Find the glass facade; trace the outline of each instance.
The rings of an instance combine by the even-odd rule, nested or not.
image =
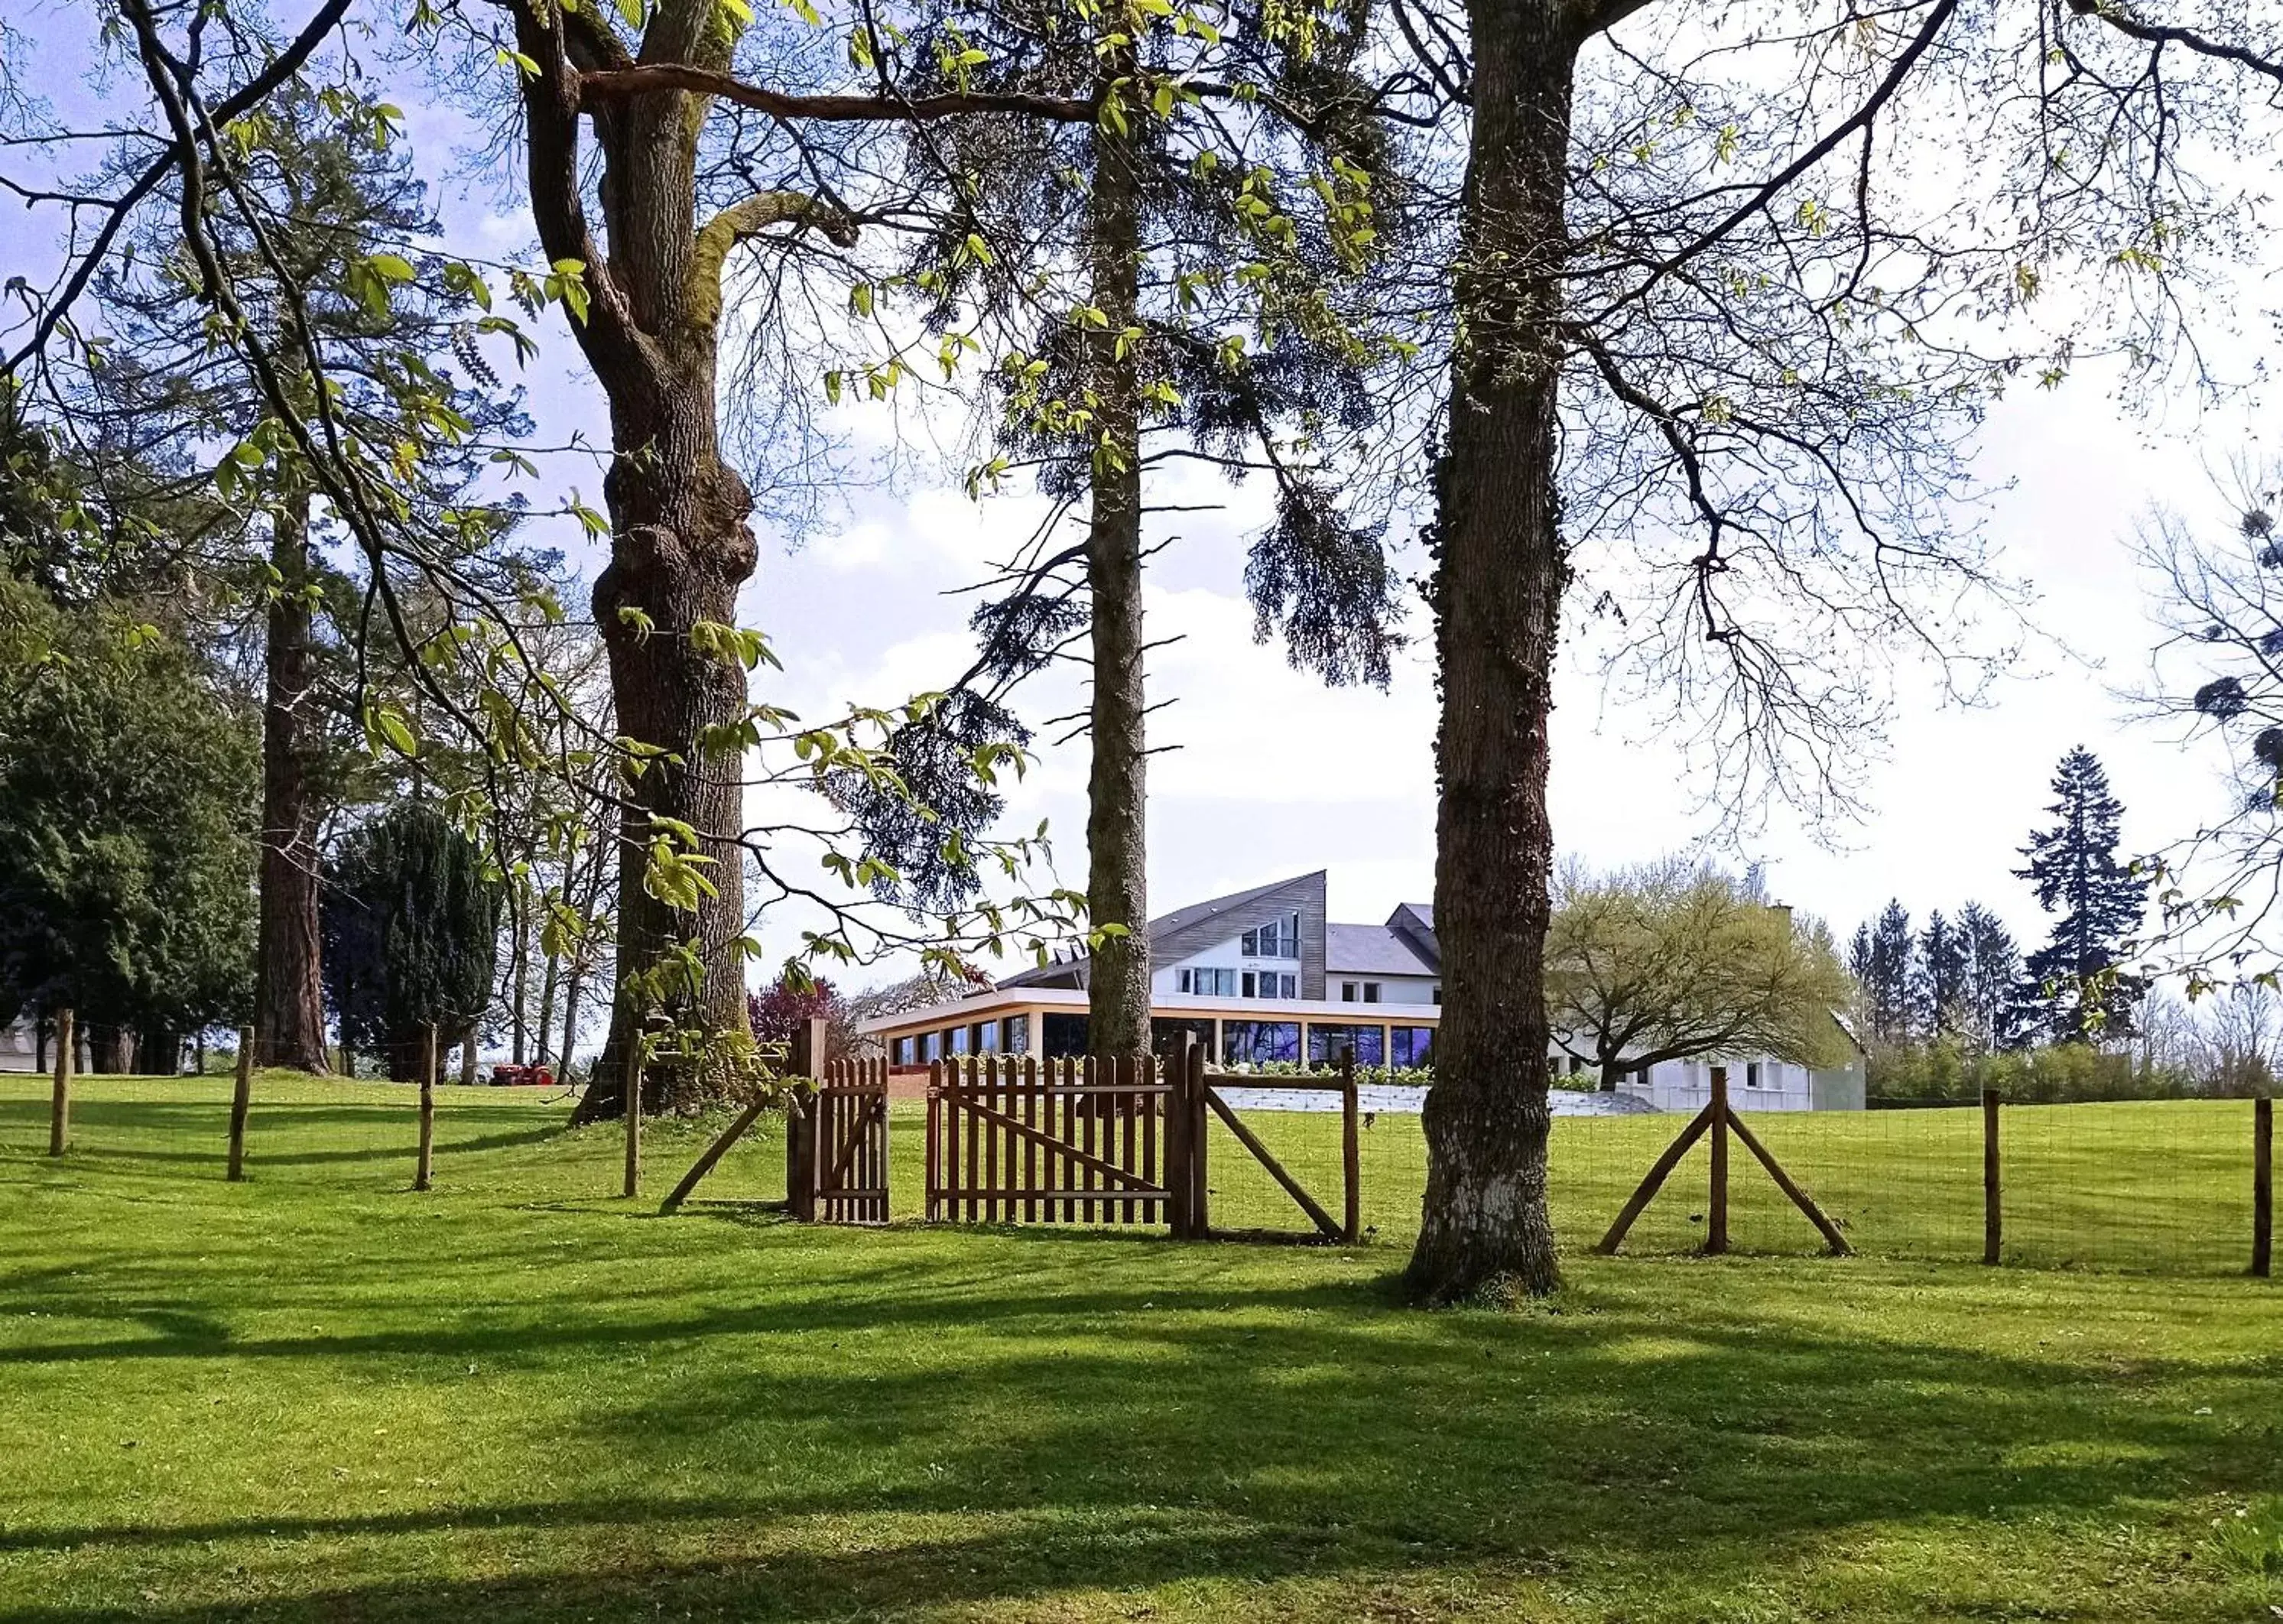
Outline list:
[[[1225,1021],[1222,1025],[1224,1052],[1220,1059],[1227,1064],[1258,1064],[1277,1061],[1297,1061],[1300,1058],[1300,1027],[1297,1022]]]
[[[1391,1065],[1397,1067],[1423,1067],[1430,1065],[1435,1028],[1422,1027],[1396,1027],[1391,1029]]]
[[[1213,1061],[1214,1022],[1210,1019],[1153,1018],[1150,1023],[1152,1050],[1161,1059],[1171,1060],[1176,1057],[1185,1036],[1204,1049],[1208,1061]]]
[[[1308,1062],[1313,1066],[1336,1067],[1344,1049],[1353,1048],[1355,1063],[1361,1067],[1384,1065],[1382,1027],[1375,1026],[1311,1025],[1308,1029]]]
[[[1048,1058],[1084,1055],[1087,1050],[1087,1019],[1084,1015],[1048,1012],[1042,1017],[1042,1042],[1044,1054]]]

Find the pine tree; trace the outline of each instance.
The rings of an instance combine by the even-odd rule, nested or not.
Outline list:
[[[1913,942],[1908,913],[1897,900],[1891,900],[1877,919],[1858,928],[1851,948],[1850,968],[1862,989],[1864,1019],[1870,1036],[1887,1042],[1907,1042],[1912,1031]]]
[[[1965,957],[1965,988],[1962,1003],[1966,1016],[1966,1035],[1985,1051],[2018,1046],[2022,987],[2019,952],[2009,931],[1991,911],[1970,901],[1961,911],[1955,929]]]
[[[2053,1042],[2093,1042],[2133,1036],[2133,1012],[2147,984],[2120,969],[2144,915],[2147,882],[2116,860],[2123,808],[2095,756],[2079,746],[2063,757],[2052,785],[2057,799],[2047,809],[2058,822],[2035,833],[2022,852],[2030,863],[2016,875],[2031,881],[2042,910],[2060,915],[2047,946],[2027,958],[2035,1024]]]
[[[1937,910],[1931,911],[1919,938],[1916,962],[1912,977],[1912,1003],[1919,1031],[1930,1037],[1955,1034],[1964,1010],[1969,958],[1962,931]]]

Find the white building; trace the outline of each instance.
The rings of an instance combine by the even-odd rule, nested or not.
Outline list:
[[[1360,1066],[1429,1065],[1440,1015],[1441,962],[1431,904],[1403,904],[1379,925],[1330,923],[1326,917],[1327,875],[1317,871],[1180,909],[1150,922],[1153,1036],[1161,1052],[1188,1035],[1222,1066],[1301,1061],[1329,1066],[1351,1047]],[[867,1022],[862,1030],[884,1042],[893,1066],[916,1069],[939,1058],[974,1054],[1025,1053],[1056,1057],[1085,1053],[1088,960],[1082,953],[1006,978],[992,991]],[[1865,1097],[1863,1056],[1851,1040],[1848,1065],[1821,1072],[1762,1056],[1707,1057],[1628,1071],[1623,1088],[1661,1110],[1694,1112],[1709,1099],[1714,1067],[1726,1067],[1733,1102],[1740,1108],[1763,1110],[1862,1109]],[[1557,1081],[1577,1089],[1598,1087],[1598,1074],[1556,1042],[1547,1059]]]

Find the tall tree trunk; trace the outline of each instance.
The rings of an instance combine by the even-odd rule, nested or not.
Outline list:
[[[475,1086],[479,1081],[479,1036],[476,1028],[471,1025],[461,1041],[461,1081],[464,1086]]]
[[[755,568],[752,493],[721,455],[715,410],[721,263],[737,241],[799,221],[852,246],[856,228],[834,207],[796,193],[765,190],[698,223],[697,157],[709,98],[679,91],[588,98],[581,72],[631,61],[621,43],[555,7],[511,4],[518,45],[537,70],[524,75],[525,149],[534,222],[549,261],[580,262],[588,301],[573,330],[609,402],[614,459],[604,483],[612,530],[612,558],[594,587],[594,611],[608,652],[617,733],[654,751],[628,785],[619,831],[618,988],[606,1050],[578,1115],[586,1122],[621,1113],[622,1054],[654,1011],[712,1035],[735,1030],[744,1019],[743,753],[707,746],[746,717],[746,675],[739,660],[696,645],[697,622],[736,625],[738,590]],[[727,71],[736,35],[713,0],[657,0],[643,35],[642,60]],[[652,845],[688,827],[711,889],[685,910],[658,896],[645,882]],[[600,155],[601,231],[588,224],[580,118],[592,117]],[[679,1105],[715,1080],[684,1074],[644,1091],[658,1109]],[[642,980],[686,952],[699,979],[643,990]]]
[[[1087,564],[1091,598],[1092,683],[1087,836],[1089,925],[1124,925],[1127,932],[1094,949],[1088,975],[1088,1048],[1095,1055],[1147,1052],[1150,1047],[1150,975],[1146,885],[1146,699],[1142,585],[1138,345],[1118,353],[1127,330],[1138,324],[1140,255],[1139,197],[1134,161],[1126,144],[1097,125],[1092,134],[1095,157],[1088,219],[1091,292],[1108,324],[1092,335],[1091,378],[1098,436],[1093,454]],[[1106,64],[1112,79],[1131,72],[1130,51]]]
[[[89,1033],[89,1070],[94,1074],[121,1075],[131,1074],[135,1050],[134,1035],[125,1027],[113,1025],[91,1027]]]
[[[515,910],[515,925],[512,936],[510,996],[510,1063],[519,1066],[527,1061],[530,922],[527,901],[519,900]]]
[[[570,968],[565,992],[561,1042],[557,1052],[557,1066],[564,1077],[567,1077],[576,1052],[580,1009],[583,989],[584,964],[574,959]]]
[[[1441,681],[1436,925],[1445,966],[1434,1083],[1423,1109],[1430,1161],[1422,1224],[1406,1280],[1417,1298],[1439,1302],[1514,1290],[1542,1294],[1559,1282],[1546,1188],[1548,1025],[1543,978],[1552,840],[1546,796],[1551,673],[1566,571],[1554,481],[1563,191],[1575,45],[1553,0],[1470,0],[1475,67],[1473,124],[1456,290],[1465,340],[1454,359],[1447,447],[1438,475],[1434,608]]]
[[[328,1074],[320,955],[316,813],[308,782],[315,730],[312,691],[314,683],[313,611],[304,593],[310,578],[308,549],[309,500],[305,494],[288,501],[272,520],[271,563],[277,574],[267,624],[257,973],[257,1063]]]
[[[1619,1058],[1605,1058],[1601,1064],[1601,1089],[1605,1092],[1614,1092],[1622,1086],[1627,1069]]]
[[[655,759],[632,785],[619,829],[619,942],[622,977],[604,1057],[578,1115],[587,1122],[622,1115],[620,1055],[649,1012],[624,992],[626,975],[652,968],[682,943],[694,944],[704,983],[667,999],[674,1018],[709,1031],[731,1030],[744,1018],[742,851],[736,842],[743,827],[742,759],[709,753],[697,746],[708,729],[734,725],[746,707],[745,670],[735,660],[692,649],[688,629],[699,621],[735,625],[738,589],[756,565],[756,547],[745,527],[752,504],[744,482],[719,457],[711,344],[642,410],[614,410],[614,441],[626,451],[650,447],[647,458],[621,454],[606,481],[615,531],[612,559],[597,581],[593,599],[611,662],[617,724],[621,736],[671,752],[680,760]],[[644,882],[651,843],[661,832],[652,818],[672,819],[698,832],[698,853],[712,861],[702,871],[715,892],[684,911],[654,896]],[[645,1090],[662,1109],[674,1089]],[[647,626],[621,617],[621,610],[639,611]],[[705,1086],[700,1079],[681,1079],[677,1089]]]
[[[561,971],[561,961],[557,955],[549,954],[545,956],[541,996],[534,1029],[535,1043],[534,1064],[543,1066],[549,1063],[553,1035],[552,1028]]]

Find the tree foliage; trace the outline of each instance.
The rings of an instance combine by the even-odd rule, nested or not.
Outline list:
[[[2148,988],[2147,980],[2127,971],[2147,903],[2147,879],[2117,859],[2123,805],[2111,792],[2105,771],[2092,753],[2079,746],[2064,754],[2051,785],[2056,799],[2047,808],[2057,822],[2032,833],[2019,877],[2030,880],[2041,910],[2057,915],[2048,943],[2025,959],[2038,1023],[2050,1041],[2095,1043],[2133,1036],[2133,1010]]]
[[[445,1045],[471,1031],[491,999],[503,904],[501,884],[487,872],[483,853],[429,802],[401,803],[347,835],[328,867],[322,914],[327,990],[346,1047],[386,1057],[391,1076],[407,1080],[417,1076],[432,1027]]]
[[[212,672],[192,651],[148,621],[140,606],[105,600],[62,610],[28,584],[0,573],[0,1009],[74,1010],[82,1026],[182,1035],[249,1012],[253,940],[254,722],[249,707],[216,689]]]
[[[1840,1064],[1848,1044],[1836,1019],[1851,989],[1826,933],[1719,871],[1670,860],[1600,877],[1572,867],[1558,876],[1547,941],[1547,996],[1555,1042],[1599,1067],[1603,1088],[1614,1088],[1627,1069],[1700,1055],[1764,1055],[1810,1066]]]

